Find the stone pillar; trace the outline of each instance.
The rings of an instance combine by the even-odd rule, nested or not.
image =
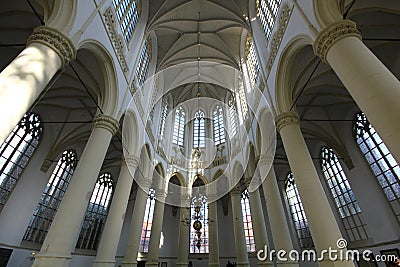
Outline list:
[[[2,114],[0,118],[0,143],[3,143],[7,137],[35,101],[51,79],[60,68],[67,65],[76,55],[76,51],[72,42],[65,36],[56,29],[43,26],[34,29],[32,34],[27,41],[27,46],[0,74],[0,114]]]
[[[264,218],[264,214],[263,210],[260,196],[259,189],[254,190],[256,191],[249,192],[249,200],[252,222],[254,236],[256,248],[256,251],[263,250],[268,243],[268,239],[267,235],[266,226]],[[258,261],[256,266],[273,266],[273,262],[268,262],[268,258],[267,261]],[[251,178],[246,179],[246,184],[249,185]]]
[[[216,200],[208,204],[209,230],[209,261],[208,266],[211,267],[218,267],[220,266],[219,259],[219,246],[218,229],[217,202]],[[209,199],[216,199],[216,197],[209,197]]]
[[[275,120],[277,129],[280,133],[281,137],[291,169],[294,175],[297,187],[300,194],[311,232],[317,253],[330,248],[334,249],[338,249],[337,245],[337,241],[343,238],[340,231],[322,186],[320,180],[300,129],[298,113],[292,112],[287,112],[277,116]],[[319,262],[319,266],[345,266],[349,267],[354,266],[354,263],[349,261],[330,261],[325,254],[325,260]]]
[[[134,173],[139,163],[139,158],[134,156],[126,156],[123,160],[115,192],[114,191],[113,197],[105,226],[102,233],[100,242],[97,251],[97,255],[93,265],[95,267],[115,267],[115,258],[125,214],[127,207],[132,186]]]
[[[47,235],[39,253],[33,265],[35,267],[68,266],[71,258],[71,252],[74,251],[77,239],[81,229],[81,225],[97,179],[112,136],[117,132],[119,125],[115,119],[106,115],[99,115],[94,118],[93,125],[93,129],[70,183],[67,189]]]
[[[177,264],[176,262],[177,267],[188,267],[189,246],[190,224],[190,199],[186,193],[182,193],[181,201],[180,214],[179,234],[178,253]]]
[[[250,267],[248,258],[248,254],[246,244],[244,228],[243,221],[243,217],[241,205],[241,188],[235,187],[230,191],[232,208],[233,223],[235,243],[235,248],[237,260],[237,267]]]
[[[398,121],[398,117],[400,113],[400,105],[397,103],[400,98],[400,82],[372,52],[368,48],[361,40],[361,36],[356,27],[355,23],[348,20],[342,20],[332,24],[321,32],[316,39],[314,46],[315,54],[330,65],[349,92],[357,104],[377,131],[384,142],[398,162],[400,162],[400,142],[398,142],[400,135],[400,124],[394,122]]]
[[[274,248],[277,252],[279,250],[290,251],[294,249],[294,247],[291,238],[287,220],[286,219],[284,208],[281,199],[278,185],[273,167],[269,171],[267,178],[263,182],[263,187],[266,203],[267,210],[269,214],[270,223],[271,231],[274,243]],[[298,262],[278,262],[279,266],[284,267],[297,267],[299,266]]]
[[[145,211],[148,194],[151,184],[151,180],[147,178],[143,178],[143,180],[139,184],[141,185],[137,190],[135,202],[131,221],[128,241],[123,260],[121,266],[126,267],[137,267],[137,257],[139,249],[140,242]]]
[[[159,251],[159,247],[162,229],[164,213],[165,202],[166,194],[165,187],[161,186],[156,192],[156,199],[154,211],[153,221],[150,238],[149,247],[149,251],[147,257],[146,266],[158,267]]]

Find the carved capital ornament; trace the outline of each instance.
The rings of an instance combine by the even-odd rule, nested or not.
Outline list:
[[[286,112],[279,115],[275,118],[275,124],[278,131],[280,132],[282,128],[288,125],[295,124],[299,124],[299,118],[297,113],[295,112]]]
[[[332,46],[337,42],[344,38],[351,36],[358,37],[356,38],[362,39],[360,33],[356,27],[355,23],[349,20],[343,20],[332,24],[325,29],[320,32],[315,41],[314,46],[314,53],[324,61],[327,62],[327,54]]]
[[[76,50],[74,45],[70,39],[56,29],[44,26],[39,26],[33,30],[33,32],[27,41],[27,45],[34,43],[39,43],[44,45],[50,48],[56,52],[62,60],[62,64],[64,67],[68,65],[70,61],[75,59],[76,55]]]

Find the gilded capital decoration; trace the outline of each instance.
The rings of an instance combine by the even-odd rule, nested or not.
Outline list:
[[[119,127],[119,123],[112,117],[107,115],[103,115],[102,114],[95,116],[95,117],[93,121],[93,128],[103,128],[110,131],[112,134],[113,135],[118,131]]]
[[[139,157],[138,157],[131,155],[124,155],[122,158],[122,163],[126,166],[136,168],[138,167],[140,161]]]
[[[355,23],[349,20],[343,20],[332,24],[325,29],[320,32],[315,41],[314,46],[314,53],[324,61],[327,62],[327,54],[330,49],[335,43],[344,38],[352,36],[362,39],[361,35],[357,28]]]
[[[27,45],[34,43],[39,43],[47,46],[56,52],[62,60],[62,64],[64,67],[68,65],[71,60],[75,59],[76,55],[76,50],[74,45],[70,39],[56,29],[44,26],[39,26],[33,30],[33,32],[27,41]]]
[[[275,119],[275,124],[278,131],[280,132],[282,128],[288,125],[295,124],[299,124],[299,118],[297,113],[295,112],[284,112],[286,113],[279,114]]]

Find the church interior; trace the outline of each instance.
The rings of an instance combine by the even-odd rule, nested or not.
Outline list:
[[[400,266],[400,104],[400,2],[395,0],[31,0],[3,1],[0,11],[0,267],[141,267],[215,267],[224,266],[253,267],[371,267]]]

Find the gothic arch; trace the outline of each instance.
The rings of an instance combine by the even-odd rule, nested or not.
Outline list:
[[[326,28],[328,26],[333,23],[342,19],[342,15],[340,9],[341,4],[342,0],[333,0],[325,1],[317,0],[313,0],[313,5],[316,18],[319,25],[322,29]]]
[[[68,36],[74,24],[77,15],[77,11],[78,1],[76,0],[61,1],[57,0],[48,0],[44,2],[43,6],[46,25],[47,26],[58,29],[59,31]]]
[[[86,40],[78,45],[78,53],[83,50],[86,50],[95,57],[98,62],[100,71],[101,73],[96,74],[100,77],[95,77],[101,79],[102,84],[102,88],[98,88],[100,92],[95,92],[99,101],[99,105],[104,113],[110,116],[116,116],[118,107],[118,85],[116,71],[113,59],[107,50],[102,44],[97,41],[93,40]]]
[[[280,56],[276,73],[277,73],[275,88],[275,95],[277,106],[277,111],[279,115],[279,113],[288,112],[290,109],[293,101],[292,96],[292,89],[290,85],[291,69],[294,63],[297,53],[303,48],[308,45],[312,45],[313,41],[307,36],[303,35],[298,35],[291,40],[286,46]]]

